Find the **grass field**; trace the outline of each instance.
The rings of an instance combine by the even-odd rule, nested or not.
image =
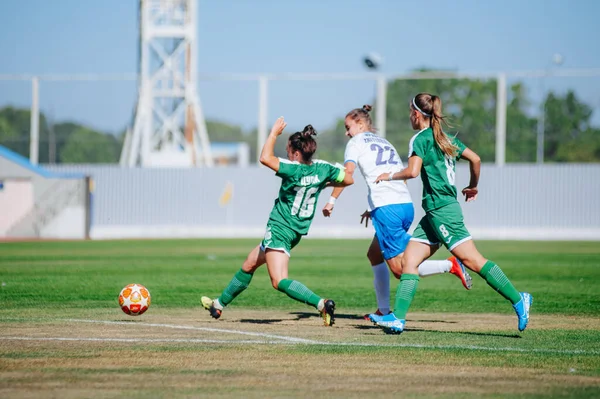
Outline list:
[[[249,289],[227,308],[220,320],[212,320],[199,304],[200,295],[218,296],[257,240],[126,241],[2,243],[0,252],[0,398],[13,397],[263,397],[533,397],[600,397],[600,242],[478,242],[478,247],[485,255],[499,264],[518,289],[534,294],[531,324],[523,334],[517,331],[517,320],[510,304],[474,275],[474,288],[468,293],[451,274],[422,279],[407,321],[407,329],[401,336],[387,335],[361,318],[376,308],[371,273],[365,254],[369,241],[305,240],[293,252],[289,276],[302,282],[318,294],[337,301],[337,319],[334,327],[324,327],[316,311],[272,289],[265,268],[257,271]],[[135,282],[145,285],[152,293],[152,307],[141,317],[126,316],[117,306],[117,295],[124,285]],[[392,280],[392,299],[397,282]]]

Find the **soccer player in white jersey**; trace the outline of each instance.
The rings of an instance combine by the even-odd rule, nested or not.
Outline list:
[[[390,313],[390,279],[388,266],[396,278],[400,278],[402,271],[401,259],[404,251],[411,237],[408,231],[414,219],[414,207],[405,181],[395,181],[387,185],[375,184],[375,180],[380,174],[402,170],[404,166],[394,146],[384,138],[375,134],[370,115],[371,105],[365,105],[349,112],[345,119],[346,135],[350,138],[345,151],[345,162],[346,173],[352,175],[357,166],[368,185],[368,209],[362,216],[361,223],[366,219],[366,227],[370,217],[376,232],[367,253],[374,275],[374,285],[378,308],[375,314],[384,315]],[[470,290],[472,282],[471,277],[457,260],[452,257],[447,260],[437,261],[427,261],[418,268],[421,277],[450,272],[460,278],[464,287]],[[329,201],[323,209],[323,214],[327,217],[331,215],[335,201],[343,191],[343,187],[335,187]]]

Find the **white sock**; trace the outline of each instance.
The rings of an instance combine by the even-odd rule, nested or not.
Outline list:
[[[378,309],[385,315],[385,314],[389,313],[390,307],[390,273],[387,264],[384,262],[379,264],[372,267],[374,275],[374,285],[376,296]]]
[[[220,302],[218,298],[213,301],[213,305],[215,308],[219,310],[223,310],[223,306]]]
[[[420,277],[425,277],[449,272],[452,266],[452,262],[448,260],[428,260],[420,264],[418,268],[418,273]]]
[[[320,300],[317,306],[317,310],[320,312],[323,311],[324,307],[324,301],[325,303],[324,299],[320,299]]]

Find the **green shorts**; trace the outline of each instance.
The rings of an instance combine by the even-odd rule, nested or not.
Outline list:
[[[276,222],[269,220],[267,224],[264,238],[261,243],[261,250],[271,249],[285,252],[289,257],[292,249],[300,242],[302,235],[293,230],[288,227]]]
[[[455,247],[472,238],[464,224],[464,220],[461,208],[458,203],[452,203],[428,212],[420,221],[412,236],[411,240],[426,243],[430,245],[438,245],[442,242],[449,250],[453,250]]]

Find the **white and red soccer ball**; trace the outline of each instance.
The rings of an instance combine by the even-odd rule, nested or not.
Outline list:
[[[129,284],[121,290],[118,300],[119,301],[119,305],[124,313],[133,316],[137,316],[142,314],[147,311],[151,303],[151,297],[149,292],[143,285],[137,284]]]

